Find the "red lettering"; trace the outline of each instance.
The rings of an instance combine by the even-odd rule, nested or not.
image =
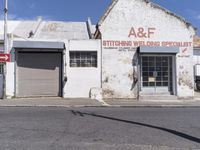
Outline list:
[[[137,38],[137,35],[134,28],[132,27],[129,33],[128,37],[135,36],[133,37]]]
[[[147,38],[146,35],[144,28],[138,28],[138,31],[137,36],[141,38]]]
[[[152,37],[150,36],[154,34],[156,29],[154,28],[148,28],[148,38]]]
[[[128,36],[129,38],[133,36],[133,37],[138,38],[151,38],[151,36],[155,34],[155,32],[156,28],[149,28],[145,30],[145,28],[141,27],[140,27],[136,29],[133,27],[132,27],[130,31]]]

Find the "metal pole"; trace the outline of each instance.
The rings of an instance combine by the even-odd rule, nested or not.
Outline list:
[[[7,30],[7,26],[8,12],[8,0],[3,1],[5,2],[4,15],[4,52],[5,54],[8,53],[8,41]],[[6,76],[7,72],[6,65],[6,61],[4,64],[4,72],[3,77],[4,75],[3,83],[4,81],[3,86],[3,97],[5,100],[6,96]]]
[[[8,13],[8,0],[5,0],[5,3],[4,16],[5,14],[4,19],[4,53],[8,53],[8,40],[7,31],[7,27]]]

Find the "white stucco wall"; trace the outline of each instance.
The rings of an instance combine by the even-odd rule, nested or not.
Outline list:
[[[90,90],[95,87],[100,88],[100,73],[101,53],[100,48],[101,50],[101,44],[100,40],[71,40],[67,42],[65,42],[66,46],[66,56],[65,54],[66,60],[66,66],[65,73],[68,79],[64,87],[64,97],[68,98],[87,97],[88,99],[90,92]],[[80,67],[74,68],[76,67],[70,67],[69,56],[69,51],[97,51],[98,64],[97,68],[87,68],[89,67],[83,68],[78,68]]]
[[[99,27],[102,37],[102,63],[103,61],[102,69],[103,73],[102,76],[104,98],[135,98],[137,92],[136,87],[132,88],[133,82],[132,75],[133,77],[133,68],[132,61],[135,51],[135,45],[129,46],[132,48],[130,49],[123,48],[127,46],[110,46],[113,47],[109,49],[104,45],[104,41],[142,41],[146,43],[150,41],[161,43],[161,47],[163,41],[166,42],[170,41],[181,42],[186,42],[191,43],[180,48],[180,52],[176,56],[176,74],[177,96],[180,97],[193,97],[194,94],[193,65],[192,57],[193,53],[193,44],[192,46],[194,31],[191,26],[187,26],[183,21],[176,17],[151,4],[141,0],[119,0],[115,6],[110,12],[103,23]],[[143,28],[145,33],[148,33],[148,28],[153,28],[153,33],[148,36],[129,36],[131,28],[134,28],[137,33],[139,28]]]
[[[13,33],[14,29],[18,26],[21,21],[8,21],[8,33]],[[0,21],[0,35],[3,35],[4,33],[4,21]]]
[[[13,62],[9,62],[5,65],[7,66],[7,70],[6,79],[7,77],[6,82],[6,94],[7,98],[12,98],[14,96],[15,88],[15,76],[14,71],[15,73],[14,69],[15,71],[15,63]]]

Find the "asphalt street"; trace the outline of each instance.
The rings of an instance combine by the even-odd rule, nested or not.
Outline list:
[[[0,107],[0,150],[189,150],[193,149],[195,150],[200,149],[200,108],[156,108],[150,107],[146,108],[144,107],[138,108],[134,107],[126,108],[91,108],[87,107],[81,108],[44,107]]]

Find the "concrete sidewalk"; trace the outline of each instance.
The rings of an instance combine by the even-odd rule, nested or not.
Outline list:
[[[153,101],[154,100],[148,101],[126,100],[125,99],[105,100],[104,102],[87,98],[66,99],[61,98],[28,98],[24,99],[16,99],[0,100],[0,107],[12,107],[10,106],[17,107],[29,107],[40,106],[67,107],[108,107],[200,107],[200,99],[188,100],[182,101],[184,100],[174,100],[170,102],[168,101],[170,100],[164,101],[166,100],[158,101],[159,100]]]
[[[0,100],[0,107],[3,106],[10,107],[8,106],[26,107],[43,106],[47,106],[52,107],[50,106],[61,107],[87,107],[102,106],[102,102],[101,104],[99,101],[87,98],[80,98],[68,99],[58,98],[48,97],[50,98],[44,97],[46,98],[26,98],[14,99]]]
[[[139,101],[123,100],[105,100],[105,101],[109,106],[118,107],[200,107],[200,100],[173,100],[171,101],[167,100],[163,100],[157,101],[159,100],[143,101]]]

